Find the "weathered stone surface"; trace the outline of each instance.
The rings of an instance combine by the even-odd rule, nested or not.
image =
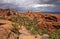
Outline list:
[[[0,27],[0,39],[17,39],[17,37],[18,35],[14,33],[9,30],[6,29],[2,27]]]
[[[45,14],[38,12],[31,12],[27,11],[29,12],[19,13],[19,14],[19,15],[24,17],[24,16],[29,18],[32,19],[35,17],[39,18],[38,19],[36,23],[39,28],[39,29],[46,30],[48,32],[54,32],[56,30],[60,29],[60,14]],[[5,21],[1,20],[0,21],[0,39],[17,39],[18,37],[18,35],[13,32],[10,30],[8,29],[11,29],[11,25],[12,25],[9,21],[3,20]],[[12,11],[9,9],[0,9],[0,17],[3,17],[4,19],[4,17],[10,20],[11,20],[11,17],[16,16],[18,13],[17,11]],[[23,28],[25,30],[21,30],[19,31],[23,34],[19,35],[20,36],[19,39],[21,38],[24,39],[25,38],[26,39],[30,39],[28,38],[32,39],[33,38],[34,39],[36,38],[34,37],[36,36],[29,35],[31,34],[26,30]],[[40,36],[38,35],[37,34],[38,38],[35,39],[37,39],[40,39]],[[6,24],[6,22],[7,22],[7,23]],[[3,23],[3,24],[2,25],[2,23]],[[26,36],[26,34],[27,34],[27,35]]]

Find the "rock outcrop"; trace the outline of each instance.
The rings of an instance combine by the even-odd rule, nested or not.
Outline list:
[[[29,19],[34,19],[36,17],[37,18],[37,22],[36,22],[37,27],[39,27],[39,29],[46,30],[47,32],[53,32],[59,29],[60,29],[60,14],[44,14],[44,13],[40,13],[40,12],[30,12],[28,11],[28,12],[20,13],[16,11],[11,11],[10,9],[0,9],[0,18],[1,20],[0,20],[0,39],[20,39],[18,38],[18,35],[13,32],[10,30],[13,23],[12,22],[10,23],[10,21],[13,16],[17,16],[17,15],[20,15],[21,17],[28,17]],[[24,32],[26,32],[25,34],[27,33],[28,35],[24,36],[24,34],[22,34],[20,35],[20,38],[22,38],[22,35],[23,37],[29,37],[29,38],[27,38],[28,39],[32,37],[32,38],[36,38],[33,36],[30,35],[30,33],[27,33],[28,31],[23,30],[25,31],[21,30],[21,31],[23,31],[22,33]],[[4,18],[7,19],[9,22],[6,21],[4,22],[4,19],[2,23],[2,18]],[[39,39],[40,37],[39,35],[38,36],[39,38],[36,39]],[[7,24],[5,25],[5,24]],[[7,22],[7,23],[6,22]],[[2,27],[1,27],[2,26]],[[26,38],[25,39],[26,39]]]
[[[60,14],[45,14],[38,12],[28,12],[30,13],[26,12],[26,13],[19,14],[22,16],[26,16],[30,18],[31,19],[35,18],[34,17],[38,18],[38,19],[36,23],[40,29],[45,30],[49,32],[54,32],[55,30],[60,29]]]
[[[18,35],[13,32],[10,30],[12,26],[12,22],[11,22],[7,20],[1,20],[0,18],[0,39],[17,39]]]
[[[45,14],[38,12],[31,12],[27,11],[29,12],[20,13],[16,11],[12,11],[9,9],[0,9],[0,16],[1,16],[5,17],[9,19],[14,16],[15,16],[19,13],[20,16],[26,16],[31,19],[33,19],[35,17],[39,18],[38,19],[37,23],[36,23],[40,29],[46,29],[48,31],[53,31],[57,29],[60,29],[60,14]]]

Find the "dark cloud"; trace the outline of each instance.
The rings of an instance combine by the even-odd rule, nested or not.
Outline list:
[[[60,0],[0,0],[0,8],[9,8],[13,10],[18,10],[18,11],[22,11],[23,12],[24,11],[30,10],[30,11],[41,11],[41,12],[60,12]],[[51,5],[51,4],[55,6],[48,6],[48,5]],[[48,5],[44,6],[44,4],[48,4]],[[22,9],[21,7],[23,7]],[[37,5],[39,5],[37,6]],[[42,5],[41,5],[42,4]],[[35,5],[35,6],[34,5]],[[41,5],[41,6],[40,5]],[[33,7],[32,7],[33,6]],[[38,6],[39,6],[39,7]],[[42,7],[41,7],[42,6]],[[34,8],[35,7],[35,8]]]
[[[52,4],[60,4],[60,0],[50,0],[46,2],[43,3]]]
[[[39,0],[39,2],[37,3],[42,4],[59,4],[60,6],[60,0]]]

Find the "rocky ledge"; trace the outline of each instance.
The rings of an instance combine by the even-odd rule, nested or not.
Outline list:
[[[41,35],[40,32],[38,32],[39,29],[42,29],[39,31],[44,30],[49,33],[48,34],[50,34],[56,31],[55,31],[60,29],[60,14],[45,14],[40,12],[29,12],[28,10],[27,12],[23,12],[22,14],[21,12],[17,12],[17,11],[11,11],[10,9],[0,9],[0,39],[24,39],[25,38],[25,39],[29,39],[30,38],[30,39],[40,39],[42,37],[40,36]],[[31,30],[32,31],[33,30],[34,32],[33,33],[36,34],[36,33],[40,33],[35,36],[35,35],[31,35],[30,31],[29,30]],[[16,25],[12,26],[12,24],[17,24],[18,27],[16,28]],[[24,28],[26,28],[26,26],[28,27],[28,30]],[[46,33],[43,34],[43,36],[45,35],[46,36]],[[35,32],[34,29],[36,30],[36,33]],[[47,37],[50,37],[47,35]],[[23,26],[25,26],[23,27]],[[32,27],[34,27],[32,28]],[[17,33],[19,33],[17,34]],[[31,28],[30,27],[31,27]],[[35,27],[36,27],[36,28]],[[38,28],[37,28],[38,27]],[[34,29],[33,29],[34,28]],[[22,37],[23,36],[23,37]]]

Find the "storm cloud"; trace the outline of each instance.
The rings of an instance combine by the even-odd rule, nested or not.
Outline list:
[[[2,7],[3,8],[7,7],[13,9],[15,9],[19,11],[28,11],[26,10],[35,11],[48,12],[60,12],[60,0],[0,0],[0,5],[0,9]],[[3,6],[1,6],[2,5],[3,3]]]

